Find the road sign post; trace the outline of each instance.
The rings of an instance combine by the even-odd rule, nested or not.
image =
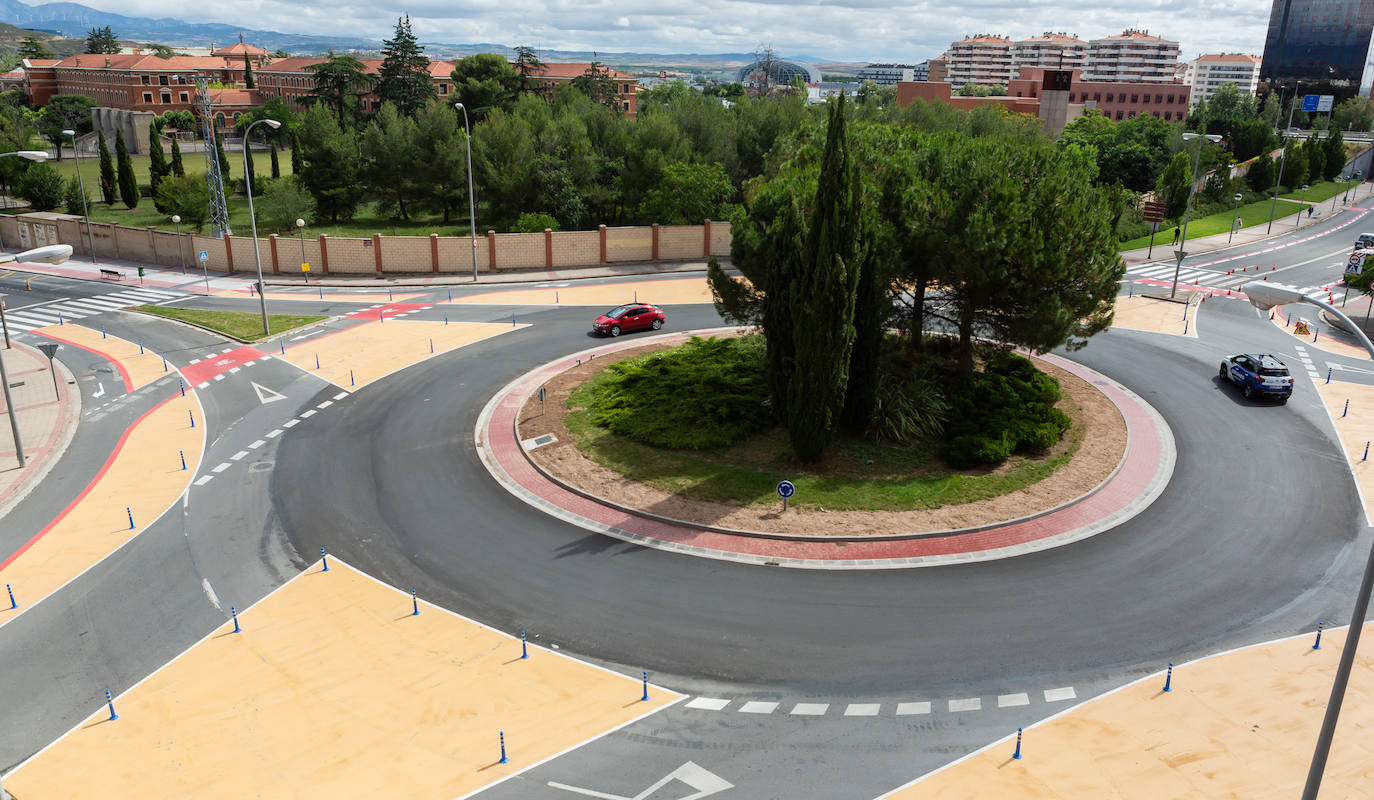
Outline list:
[[[58,384],[55,369],[55,365],[53,361],[56,353],[62,346],[56,343],[41,343],[37,345],[38,349],[45,354],[50,363],[50,368],[56,398],[60,396]]]
[[[1154,237],[1165,215],[1166,207],[1166,203],[1155,201],[1148,201],[1143,204],[1142,213],[1142,219],[1151,223],[1151,235],[1149,247],[1147,254],[1147,260],[1152,258],[1152,252]]]
[[[783,501],[783,512],[787,511],[788,499],[795,494],[795,487],[793,483],[787,480],[782,480],[777,485],[776,490],[778,495]]]
[[[206,289],[207,297],[211,292],[208,276],[208,269],[207,265],[209,256],[207,250],[200,250],[198,253],[198,259],[202,266],[203,273]]]

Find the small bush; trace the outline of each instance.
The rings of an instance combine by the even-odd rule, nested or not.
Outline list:
[[[725,448],[760,430],[770,419],[767,388],[764,378],[764,343],[761,335],[734,338],[703,339],[695,337],[679,347],[615,363],[606,369],[598,380],[589,385],[588,409],[593,423],[639,443],[660,448],[701,450]]]
[[[948,463],[958,468],[994,465],[1016,452],[1043,453],[1055,445],[1071,424],[1069,417],[1053,406],[1062,396],[1058,381],[1036,369],[1028,359],[1009,353],[997,353],[986,359],[984,370],[956,384],[949,393],[950,408],[946,442],[942,455]]]
[[[34,211],[51,211],[63,204],[65,197],[64,183],[59,173],[51,164],[41,162],[29,165],[19,180],[16,193],[30,204]]]
[[[922,370],[906,376],[883,375],[880,380],[873,416],[868,431],[876,440],[885,440],[901,444],[913,444],[920,440],[940,435],[950,408],[943,395],[941,381],[929,371]]]
[[[542,233],[547,229],[555,232],[560,230],[558,222],[552,215],[542,212],[527,212],[521,214],[512,227],[510,232],[519,233]]]

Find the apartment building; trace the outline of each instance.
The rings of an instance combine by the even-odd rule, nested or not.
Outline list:
[[[1221,53],[1203,55],[1187,63],[1183,81],[1191,88],[1191,102],[1194,106],[1199,102],[1210,98],[1220,86],[1229,83],[1235,84],[1243,94],[1254,95],[1257,89],[1262,58],[1250,55]]]
[[[1088,57],[1089,43],[1073,35],[1062,33],[1047,32],[1039,36],[1013,42],[1012,57],[1014,68],[1018,70],[1022,67],[1038,67],[1072,69],[1085,67]]]
[[[994,35],[983,34],[968,37],[952,44],[944,57],[947,63],[947,81],[957,89],[968,83],[983,85],[1004,85],[1014,76],[1012,49],[1013,42],[1010,38]]]
[[[894,85],[901,81],[911,81],[916,80],[915,74],[918,68],[914,65],[898,64],[869,64],[858,70],[857,79],[860,82],[871,80],[881,85]],[[924,72],[928,75],[928,65]]]
[[[1179,46],[1177,42],[1154,36],[1143,30],[1128,29],[1120,35],[1091,40],[1084,75],[1087,81],[1104,82],[1166,83],[1174,80],[1179,54]]]

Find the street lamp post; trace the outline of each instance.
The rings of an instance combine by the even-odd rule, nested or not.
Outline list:
[[[257,274],[257,285],[261,308],[261,312],[264,336],[269,335],[269,328],[265,300],[262,269],[252,199],[251,175],[248,166],[250,135],[253,128],[260,124],[266,123],[271,128],[276,129],[280,127],[281,123],[273,119],[263,118],[252,123],[246,128],[243,136],[245,187],[249,205],[251,229],[252,233]]]
[[[10,386],[2,352],[0,350],[0,385],[9,418],[18,464],[20,468],[26,467],[26,459],[23,449],[21,437],[17,421],[17,413],[11,397]],[[15,156],[29,160],[42,162],[47,159],[47,151],[22,150],[8,153],[0,154],[0,157],[9,156]]]
[[[1235,203],[1230,233],[1228,236],[1228,244],[1230,244],[1232,240],[1239,223],[1238,210],[1239,203],[1243,197],[1241,193],[1234,193],[1234,200]]]
[[[306,262],[304,242],[304,232],[305,222],[302,218],[298,218],[294,221],[299,231],[300,239],[302,273],[304,282],[308,283],[309,272],[304,269]]]
[[[1182,261],[1186,255],[1185,249],[1192,197],[1195,192],[1201,148],[1200,141],[1193,160],[1192,178],[1190,183],[1188,196],[1185,206],[1185,213],[1179,249],[1175,251],[1176,265],[1173,282],[1171,286],[1170,299],[1174,298],[1176,294],[1178,279]],[[1213,142],[1219,142],[1223,137],[1213,134],[1205,134],[1183,133],[1182,138],[1186,141],[1194,139],[1206,139]]]
[[[1370,551],[1352,612],[1351,624],[1341,654],[1328,703],[1311,762],[1302,800],[1316,800],[1355,656],[1374,584],[1374,545]],[[1370,354],[1374,357],[1374,345],[1361,329],[1336,308],[1314,297],[1309,296],[1292,287],[1268,282],[1253,281],[1243,285],[1242,290],[1256,307],[1265,310],[1281,304],[1297,302],[1309,303],[1329,312],[1346,324]]]
[[[175,213],[171,218],[176,227],[176,236],[178,244],[178,252],[181,271],[186,275],[186,269],[184,259],[183,243],[181,239],[180,228],[181,217]]]
[[[475,217],[475,208],[471,159],[471,132],[466,107],[460,102],[455,104],[455,109],[462,110],[464,118],[465,137],[470,214],[470,236],[472,248],[472,270],[474,283],[478,280],[477,267]]]
[[[1290,113],[1287,126],[1282,136],[1284,147],[1281,152],[1280,166],[1277,172],[1271,207],[1271,214],[1266,231],[1267,235],[1272,229],[1278,196],[1278,190],[1280,185],[1284,167],[1286,163],[1286,147],[1288,132],[1292,125],[1293,114],[1295,110],[1297,97],[1296,92],[1290,103]]]
[[[1334,214],[1337,195],[1340,193],[1332,194],[1332,207],[1330,213]],[[1336,179],[1342,184],[1346,183],[1346,179],[1344,177],[1340,177]]]
[[[1301,188],[1301,200],[1309,215],[1311,211],[1310,207],[1306,207],[1305,198],[1305,194],[1310,185],[1304,184]],[[1303,209],[1300,209],[1295,222],[1295,228],[1299,227],[1303,214]]]
[[[79,150],[76,140],[75,130],[63,130],[61,134],[71,138],[73,145],[73,154],[80,192],[82,197],[82,207],[88,235],[88,243],[92,264],[96,263],[96,255],[93,242],[93,234],[87,206],[88,201],[84,189],[84,183],[80,169],[79,156]]]

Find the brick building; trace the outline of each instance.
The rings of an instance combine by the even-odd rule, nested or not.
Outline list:
[[[1092,81],[1083,79],[1083,70],[1074,69],[1068,89],[1070,103],[1082,104],[1086,108],[1096,108],[1109,118],[1119,120],[1142,114],[1148,114],[1166,121],[1180,121],[1186,118],[1191,88],[1184,84],[1169,82],[1150,83],[1144,82]],[[1038,98],[1046,69],[1028,67],[1020,70],[1017,78],[1008,84],[1008,96]]]

